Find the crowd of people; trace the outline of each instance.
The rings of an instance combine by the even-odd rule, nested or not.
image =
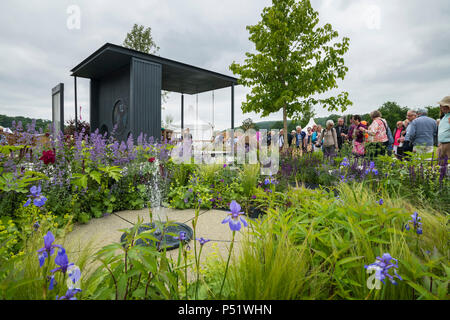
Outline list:
[[[346,143],[350,146],[353,154],[357,157],[366,157],[374,158],[380,155],[393,154],[400,159],[404,159],[408,152],[427,154],[434,152],[434,146],[438,147],[437,153],[440,159],[450,158],[450,95],[439,101],[441,115],[438,121],[427,116],[427,109],[408,110],[406,119],[397,121],[394,134],[378,109],[370,113],[371,121],[370,125],[358,115],[351,116],[349,127],[345,125],[343,118],[339,118],[335,127],[333,120],[327,120],[325,129],[318,125],[306,128],[305,133],[299,125],[289,134],[287,143],[290,148],[300,149],[304,152],[311,152],[322,150],[325,157],[333,157]],[[281,150],[285,145],[283,131],[281,128],[278,142]]]

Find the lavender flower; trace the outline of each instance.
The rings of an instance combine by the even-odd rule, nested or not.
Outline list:
[[[222,222],[222,224],[229,223],[229,228],[230,226],[231,231],[239,231],[241,228],[241,221],[244,226],[245,227],[249,226],[247,222],[243,217],[239,217],[244,214],[241,211],[240,213],[241,207],[234,199],[230,204],[230,213],[227,218],[225,218]]]
[[[373,264],[365,265],[365,268],[369,270],[376,270],[375,278],[385,284],[384,279],[387,278],[391,281],[392,284],[396,285],[397,283],[393,278],[393,276],[389,274],[389,269],[394,268],[398,269],[398,261],[392,257],[389,253],[384,253],[381,258],[376,256],[376,260]],[[394,274],[398,279],[403,280],[397,273],[395,269],[394,270]]]

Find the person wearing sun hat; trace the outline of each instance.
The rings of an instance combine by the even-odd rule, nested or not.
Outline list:
[[[445,96],[439,103],[441,112],[443,115],[439,123],[438,132],[438,153],[441,159],[445,159],[445,157],[450,158],[450,96]]]

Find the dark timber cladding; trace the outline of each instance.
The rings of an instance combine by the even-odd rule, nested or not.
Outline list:
[[[194,94],[224,88],[231,87],[231,97],[232,127],[234,127],[234,87],[237,83],[237,79],[232,77],[157,56],[144,53],[107,43],[71,70],[73,77],[90,78],[90,118],[92,130],[98,129],[102,132],[111,132],[115,126],[117,139],[125,140],[130,133],[136,138],[141,132],[159,139],[161,132],[161,90],[176,92],[183,94]]]

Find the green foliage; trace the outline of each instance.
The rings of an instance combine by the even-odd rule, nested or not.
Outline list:
[[[309,0],[300,1],[290,0],[274,0],[271,7],[264,8],[261,21],[253,26],[246,26],[250,34],[250,39],[255,45],[256,53],[246,53],[245,64],[241,65],[233,62],[230,67],[231,72],[239,75],[241,84],[252,88],[251,93],[247,95],[247,99],[242,105],[242,112],[262,112],[263,117],[283,109],[284,130],[287,131],[286,118],[300,118],[303,114],[307,119],[315,105],[319,104],[331,111],[340,109],[344,111],[348,105],[352,104],[348,97],[348,92],[342,92],[335,97],[321,98],[311,98],[337,87],[337,79],[343,79],[348,69],[344,64],[343,56],[349,49],[349,39],[344,37],[341,43],[335,40],[338,36],[337,32],[333,30],[330,23],[318,28],[319,19],[317,12],[312,8]]]
[[[388,101],[383,104],[378,110],[381,112],[382,116],[387,122],[393,133],[396,126],[397,121],[402,121],[406,119],[406,115],[408,110],[408,108],[399,106],[396,102],[392,102]]]
[[[448,217],[427,208],[417,209],[405,200],[383,194],[384,204],[378,205],[379,195],[359,184],[349,185],[341,184],[339,188],[339,198],[323,190],[291,189],[284,193],[277,193],[275,202],[266,200],[270,204],[265,218],[251,223],[251,230],[241,245],[238,255],[231,265],[224,298],[229,299],[364,299],[378,300],[447,299],[449,272],[448,268],[449,248]],[[367,285],[370,276],[364,266],[372,263],[384,253],[389,253],[399,261],[398,274],[404,279],[395,286],[388,281],[378,290],[370,290]],[[207,262],[211,268],[205,275],[206,284],[210,289],[209,297],[214,297],[217,292],[217,281],[223,271],[224,262],[219,259]],[[414,211],[418,211],[423,223],[423,234],[419,236],[413,231],[405,231],[404,226]]]
[[[20,116],[13,116],[1,115],[0,113],[0,125],[7,128],[11,128],[12,126],[13,121],[15,121],[16,125],[19,121],[23,124],[21,125],[26,128],[27,125],[31,125],[33,121],[34,120],[35,120],[36,126],[35,126],[37,130],[42,129],[43,131],[47,131],[49,123],[50,124],[51,124],[51,120],[41,119],[34,119],[26,117]]]
[[[160,48],[155,43],[151,34],[151,27],[146,28],[142,25],[134,24],[132,29],[127,35],[122,46],[132,49],[146,53],[154,54],[158,52]]]

